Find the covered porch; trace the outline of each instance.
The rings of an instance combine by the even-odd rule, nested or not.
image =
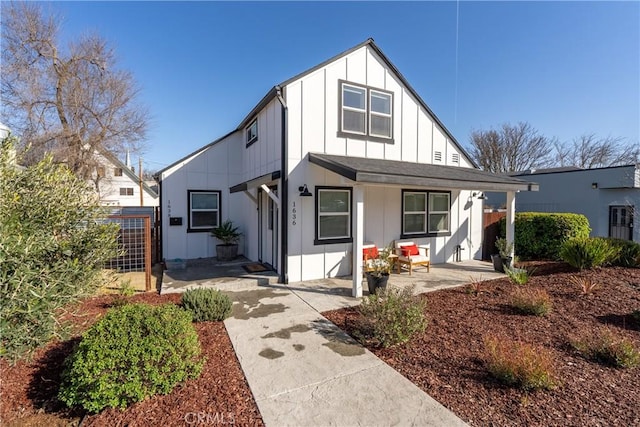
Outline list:
[[[467,209],[466,205],[460,208],[468,197],[467,203],[473,204],[477,196],[481,197],[483,191],[505,192],[507,197],[506,236],[508,241],[513,242],[514,238],[515,194],[520,191],[538,191],[538,184],[470,168],[388,160],[309,153],[308,162],[336,174],[352,187],[352,201],[353,211],[351,217],[351,237],[352,245],[350,253],[352,269],[351,286],[351,296],[360,298],[363,294],[363,264],[362,255],[367,232],[365,228],[365,194],[371,195],[371,188],[391,188],[402,189],[404,203],[405,188],[414,189],[405,192],[422,191],[426,194],[433,192],[464,194],[465,200],[457,200],[458,209]],[[441,236],[454,236],[460,241],[468,237],[469,228],[455,226],[450,223],[445,233],[431,233],[430,228],[423,233],[408,233],[404,224],[398,239],[411,239],[414,235],[416,240],[420,241],[437,239]],[[388,246],[391,242],[374,242],[379,246]],[[475,221],[468,217],[468,223],[482,224]],[[403,221],[406,214],[402,206]],[[450,238],[446,237],[446,241],[450,243]]]

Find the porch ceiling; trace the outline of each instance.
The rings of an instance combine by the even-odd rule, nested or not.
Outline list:
[[[313,153],[309,153],[309,162],[313,163],[353,181],[363,183],[367,183],[416,186],[433,188],[490,191],[539,191],[538,183],[529,182],[472,168],[468,168],[388,160],[351,157]]]
[[[264,184],[267,184],[275,180],[279,179],[281,175],[281,171],[274,171],[274,172],[267,174],[261,176],[241,183],[233,186],[229,188],[230,193],[245,191],[252,188],[258,187]]]

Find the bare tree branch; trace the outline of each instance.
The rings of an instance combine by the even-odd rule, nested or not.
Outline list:
[[[591,168],[615,166],[629,164],[634,164],[640,162],[640,145],[636,143],[626,143],[624,139],[620,137],[610,137],[602,138],[598,137],[594,134],[585,134],[572,140],[572,142],[565,147],[556,148],[557,151],[558,163],[563,166],[574,166],[582,168]]]
[[[131,74],[117,69],[114,51],[97,35],[84,36],[72,41],[65,50],[58,44],[59,19],[52,15],[46,15],[39,4],[24,2],[3,7],[2,22],[2,76],[1,93],[3,102],[1,113],[2,121],[22,136],[23,149],[30,147],[24,161],[36,162],[48,151],[59,161],[66,162],[75,173],[85,179],[95,176],[97,161],[95,154],[103,150],[117,155],[128,149],[135,152],[145,137],[148,120],[148,112],[136,102],[138,89]]]

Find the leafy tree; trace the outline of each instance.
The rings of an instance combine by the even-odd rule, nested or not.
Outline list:
[[[2,5],[2,120],[30,145],[25,162],[32,164],[43,158],[46,153],[51,153],[56,161],[65,162],[73,172],[85,180],[96,180],[97,152],[104,151],[116,154],[123,152],[125,148],[138,149],[138,143],[144,139],[148,120],[147,111],[136,103],[138,91],[131,73],[117,69],[114,50],[98,35],[81,36],[64,47],[59,40],[59,18],[44,13],[41,5],[27,2]]]
[[[477,164],[484,170],[496,173],[504,173],[516,171],[521,171],[533,168],[549,167],[553,160],[551,155],[554,147],[554,141],[542,135],[528,123],[521,122],[515,125],[504,123],[499,130],[491,129],[487,131],[472,131],[471,136],[471,147],[470,154]]]
[[[61,332],[57,319],[58,310],[81,297],[93,293],[100,283],[100,271],[105,262],[117,254],[116,226],[101,224],[102,211],[98,204],[97,196],[86,183],[74,175],[66,166],[55,163],[50,155],[35,165],[22,169],[16,166],[13,150],[15,138],[9,137],[2,140],[0,150],[0,302],[0,355],[14,360],[27,354]]]

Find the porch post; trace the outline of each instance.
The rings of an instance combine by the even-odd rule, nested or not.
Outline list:
[[[514,243],[515,231],[514,223],[515,217],[515,199],[516,191],[508,191],[506,199],[506,238],[507,242]],[[515,243],[513,247],[514,248],[509,256],[513,257],[515,250]]]
[[[362,283],[362,261],[364,230],[364,188],[360,185],[353,186],[354,210],[352,220],[353,239],[352,248],[352,296],[357,298],[363,296]]]

